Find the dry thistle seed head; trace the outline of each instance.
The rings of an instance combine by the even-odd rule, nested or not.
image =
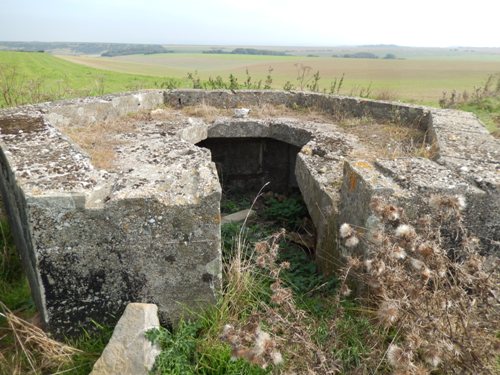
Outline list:
[[[389,221],[394,222],[400,220],[402,215],[402,208],[399,208],[393,205],[386,205],[383,209],[382,214],[383,218],[384,218]]]
[[[483,259],[479,256],[477,254],[473,254],[465,261],[464,266],[466,270],[470,273],[476,273],[482,270],[483,264]]]
[[[418,219],[417,223],[419,227],[429,227],[432,223],[432,218],[430,215],[426,214],[427,215],[424,215],[420,218]]]
[[[418,271],[422,271],[426,266],[424,262],[419,260],[415,258],[410,258],[410,264],[414,270]]]
[[[369,260],[365,260],[364,264],[365,268],[365,270],[367,273],[371,273],[371,271],[373,268],[373,260],[371,259],[367,259]]]
[[[382,213],[385,205],[384,206],[383,199],[380,197],[374,197],[371,199],[370,206],[369,204],[370,209],[379,214]]]
[[[234,332],[234,326],[230,325],[231,324],[226,324],[225,326],[224,324],[223,331],[223,335],[226,335],[232,332]]]
[[[292,299],[292,295],[293,295],[290,289],[288,288],[284,288],[280,287],[280,288],[274,290],[271,299],[272,302],[278,305],[282,305],[284,302],[289,301]]]
[[[355,236],[351,236],[346,239],[345,244],[346,247],[352,248],[356,247],[359,243],[359,239]]]
[[[417,235],[414,228],[411,226],[407,224],[402,224],[397,227],[395,232],[396,236],[403,239],[407,241],[410,241],[416,238]]]
[[[402,260],[406,258],[407,254],[405,250],[402,247],[398,246],[394,246],[390,249],[389,256],[391,258],[397,260]]]
[[[410,332],[406,337],[405,343],[407,344],[410,349],[414,351],[419,350],[419,348],[423,345],[424,341],[422,337],[416,332]]]
[[[397,320],[399,316],[399,306],[393,301],[383,301],[380,305],[377,311],[377,317],[379,321],[383,326],[388,327],[392,326]]]
[[[254,353],[258,356],[262,355],[271,344],[274,348],[274,346],[271,340],[271,339],[270,335],[266,332],[262,331],[260,327],[258,327],[256,331],[256,335],[254,349]]]
[[[425,347],[422,351],[422,357],[424,361],[434,369],[437,368],[442,361],[441,356],[441,351],[439,347],[435,345],[430,345]]]
[[[437,272],[437,275],[442,278],[446,276],[447,272],[447,269],[445,265],[440,265],[436,272]]]
[[[279,365],[283,363],[283,358],[280,352],[275,350],[276,351],[272,351],[270,355],[272,361],[274,365]]]
[[[360,259],[356,257],[352,257],[348,256],[347,259],[347,266],[354,269],[358,269],[362,264],[361,260]]]
[[[366,285],[373,290],[373,292],[380,295],[383,294],[384,288],[384,286],[377,277],[369,276],[366,281]]]
[[[353,236],[355,233],[354,229],[352,228],[350,224],[346,223],[344,223],[340,226],[340,230],[339,230],[341,239],[342,238],[347,238]]]
[[[275,258],[277,256],[279,249],[279,244],[274,244],[271,246],[270,253],[273,258]]]
[[[286,261],[284,261],[280,263],[280,268],[282,269],[286,269],[284,270],[290,269],[290,262]]]
[[[384,262],[380,259],[375,259],[377,260],[373,260],[365,262],[365,265],[367,269],[367,272],[374,276],[378,276],[382,274],[386,269],[386,266]]]
[[[270,289],[273,291],[275,291],[279,289],[280,287],[281,289],[281,282],[280,280],[276,280],[275,282],[270,285]]]
[[[426,242],[419,244],[416,249],[416,252],[420,255],[425,258],[429,257],[435,254],[436,253],[435,249],[435,245],[430,242]]]
[[[384,242],[385,238],[384,234],[380,231],[376,231],[376,232],[371,233],[370,237],[370,241],[375,245],[382,245]]]
[[[420,274],[426,281],[432,277],[432,271],[427,267],[425,267],[421,270]]]
[[[342,296],[346,297],[350,295],[352,291],[345,282],[341,287],[341,288],[340,292]]]
[[[268,245],[266,241],[255,242],[255,249],[256,253],[261,254],[262,254],[266,253],[268,249]]]
[[[409,370],[413,365],[411,361],[413,357],[413,353],[411,351],[407,351],[392,343],[387,350],[387,357],[389,364],[393,367],[397,369],[404,369]]]
[[[264,253],[264,255],[259,255],[256,259],[256,263],[257,267],[261,268],[265,268],[267,264],[267,257]]]
[[[449,196],[433,195],[430,199],[429,203],[431,207],[437,210],[443,210],[452,211],[458,213],[466,208],[466,201],[464,196],[462,195]]]

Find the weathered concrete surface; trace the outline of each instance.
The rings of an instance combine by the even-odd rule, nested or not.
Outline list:
[[[363,161],[346,162],[343,180],[340,221],[351,223],[369,231],[377,223],[369,207],[370,200],[376,196],[386,197],[388,201],[395,203],[404,208],[409,218],[415,220],[430,212],[429,202],[432,196],[460,196],[464,198],[466,203],[463,213],[467,228],[480,238],[483,244],[483,251],[489,253],[500,254],[498,239],[500,238],[500,224],[498,214],[498,200],[489,192],[481,189],[455,172],[431,160],[419,158],[403,158],[394,160],[377,160],[374,164]]]
[[[53,125],[57,127],[64,126],[74,126],[85,125],[117,118],[137,111],[153,109],[163,104],[163,92],[158,90],[146,90],[137,92],[103,96],[98,98],[88,98],[64,101],[55,103],[41,108],[45,118]]]
[[[260,144],[266,139],[285,143],[292,155],[278,165],[287,165],[288,184],[297,183],[317,230],[316,256],[321,269],[331,273],[342,261],[336,234],[341,223],[348,222],[364,227],[373,225],[368,204],[372,196],[382,194],[403,204],[412,216],[426,211],[426,197],[436,193],[463,194],[467,199],[466,225],[481,238],[484,252],[497,253],[500,240],[499,142],[490,136],[474,116],[458,111],[440,110],[410,105],[312,93],[253,91],[154,90],[22,107],[0,112],[1,144],[1,172],[0,185],[17,246],[20,250],[36,304],[48,329],[57,334],[72,334],[93,320],[113,323],[129,301],[157,303],[162,321],[175,321],[185,304],[191,307],[213,302],[220,282],[220,185],[210,151],[194,146],[205,139],[258,139]],[[168,118],[169,107],[156,108],[164,103],[174,108],[203,103],[223,108],[269,104],[286,105],[292,108],[313,108],[333,115],[332,122],[347,116],[371,116],[377,120],[416,125],[427,131],[437,151],[434,161],[412,158],[371,161],[358,160],[365,150],[358,138],[332,123],[322,123],[277,118],[262,120],[244,119],[220,118],[208,125],[201,119],[184,117]],[[118,134],[114,151],[117,156],[114,170],[99,170],[92,165],[88,155],[59,131],[58,127],[82,126],[109,121],[139,110],[150,111],[148,116],[136,121],[135,132]]]
[[[146,332],[152,329],[161,327],[157,313],[158,309],[155,304],[129,303],[122,316],[115,327],[111,338],[100,357],[94,365],[91,375],[147,375],[152,368],[154,364],[156,357],[160,354],[161,350],[157,345],[153,345],[145,336]]]
[[[327,95],[318,93],[260,90],[241,90],[237,91],[223,90],[169,90],[164,92],[165,104],[175,107],[194,105],[201,103],[220,108],[235,108],[242,105],[249,106],[258,106],[263,104],[280,105],[302,108],[310,108],[336,115],[340,118],[347,117],[371,117],[378,121],[393,121],[405,123],[419,124],[422,128],[426,129],[430,118],[430,109],[425,107],[413,105],[334,95]]]
[[[181,139],[185,130],[163,124],[153,124],[138,135],[122,134],[124,140],[116,151],[120,156],[113,172],[94,169],[85,154],[48,122],[45,104],[40,111],[25,109],[3,117],[1,124],[2,191],[16,239],[30,282],[36,304],[48,329],[57,335],[69,335],[92,326],[91,320],[112,324],[129,302],[152,302],[158,304],[162,321],[175,322],[186,304],[192,308],[214,302],[221,275],[220,232],[220,187],[215,168],[207,151]],[[199,124],[189,122],[184,124],[198,129]]]

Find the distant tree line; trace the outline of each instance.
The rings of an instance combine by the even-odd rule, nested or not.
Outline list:
[[[160,45],[148,44],[105,43],[88,43],[66,42],[4,42],[0,41],[0,49],[17,51],[32,52],[45,51],[49,52],[57,50],[67,50],[73,53],[82,54],[108,56],[113,56],[133,54],[142,54],[165,53],[173,52]]]
[[[371,59],[376,59],[380,58],[376,54],[368,52],[358,52],[356,53],[347,54],[339,55],[332,55],[332,57],[350,58]],[[395,59],[398,57],[392,53],[388,53],[382,58],[385,59]]]
[[[281,51],[269,50],[265,49],[245,48],[236,48],[231,51],[227,51],[222,49],[214,49],[202,51],[203,53],[208,54],[238,54],[255,55],[259,55],[282,56],[289,56],[286,52]]]
[[[159,45],[127,45],[123,46],[119,45],[117,46],[113,46],[106,51],[100,54],[101,56],[108,57],[137,54],[144,54],[146,55],[151,54],[168,53],[172,53],[175,51],[166,49]]]

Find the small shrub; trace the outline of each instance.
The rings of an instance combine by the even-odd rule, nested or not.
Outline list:
[[[272,73],[274,69],[270,66],[268,69],[268,74],[267,74],[264,86],[264,90],[269,90],[272,88],[272,84],[273,80],[272,77]]]
[[[283,90],[288,91],[290,91],[295,90],[295,86],[289,81],[286,81],[286,82],[283,87]]]
[[[165,89],[177,89],[177,88],[181,87],[182,82],[179,80],[174,78],[166,77],[163,81],[158,84],[157,83],[158,87]]]

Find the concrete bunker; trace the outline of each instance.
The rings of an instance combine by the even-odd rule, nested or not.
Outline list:
[[[317,232],[316,260],[324,273],[332,272],[341,262],[343,255],[336,243],[339,224],[347,222],[366,228],[370,225],[370,198],[382,194],[404,206],[410,214],[425,210],[427,198],[433,194],[463,194],[468,202],[464,215],[466,224],[482,241],[484,252],[498,254],[500,234],[500,145],[473,115],[464,112],[312,93],[260,91],[236,91],[171,90],[138,92],[22,107],[0,111],[0,184],[3,199],[37,307],[47,328],[57,335],[67,335],[92,326],[91,320],[112,324],[129,301],[157,303],[163,321],[175,321],[184,306],[212,304],[220,284],[221,263],[220,240],[220,210],[221,188],[209,151],[194,145],[213,142],[223,144],[229,139],[245,139],[270,148],[269,140],[283,142],[297,157],[291,174],[292,157],[288,156],[287,181],[288,187],[297,183]],[[379,158],[369,153],[361,138],[335,123],[284,118],[243,119],[219,118],[212,122],[189,116],[168,117],[177,108],[201,103],[222,109],[242,106],[283,105],[289,108],[307,108],[338,115],[415,124],[426,132],[437,149],[431,160],[409,155],[392,159]],[[68,137],[69,129],[83,128],[119,118],[133,119],[134,127],[114,133],[109,147],[116,156],[112,168],[99,167],[89,153]],[[168,106],[167,117],[156,116],[155,111],[165,111],[164,104]],[[143,111],[147,115],[131,118],[128,114]],[[255,180],[267,178],[264,173]]]

